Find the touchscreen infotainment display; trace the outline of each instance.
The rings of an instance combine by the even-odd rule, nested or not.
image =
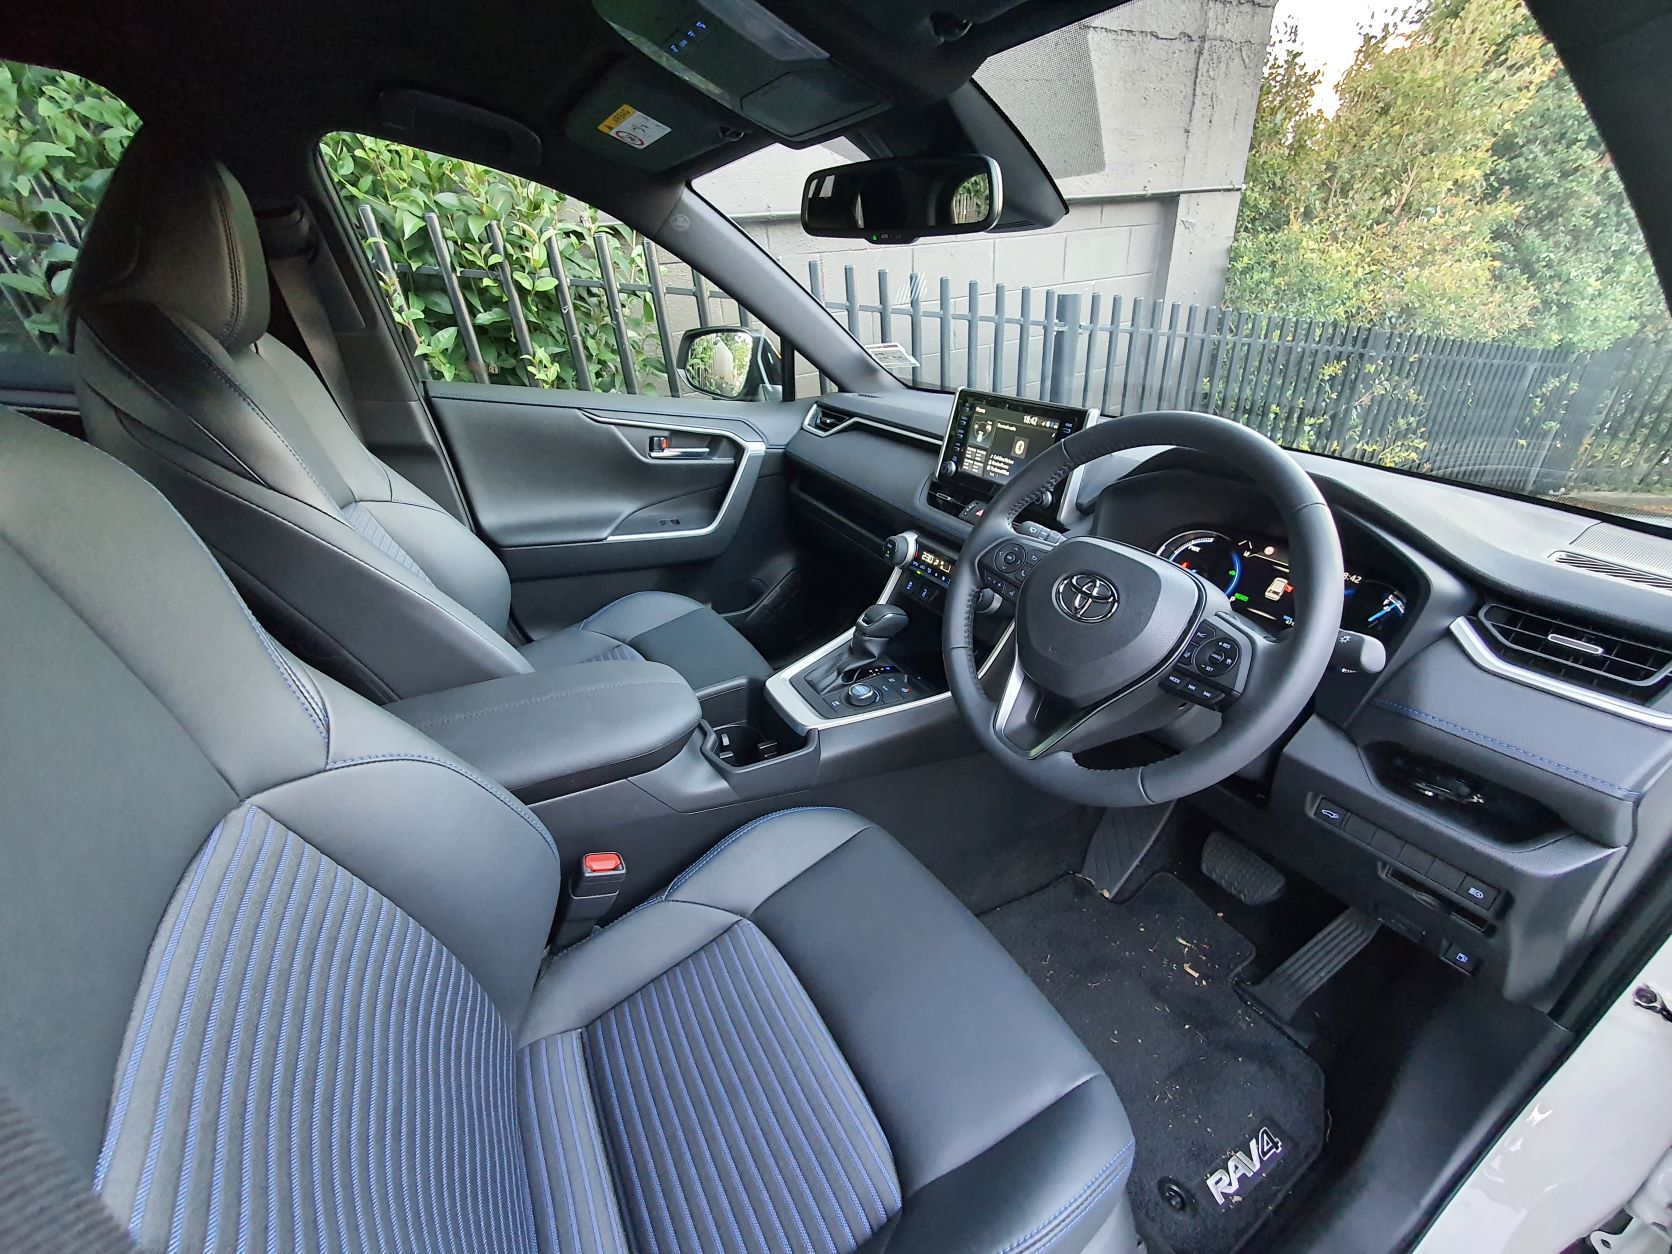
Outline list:
[[[966,390],[958,394],[944,452],[941,478],[959,476],[998,486],[1004,485],[1024,462],[1087,425],[1089,410]]]

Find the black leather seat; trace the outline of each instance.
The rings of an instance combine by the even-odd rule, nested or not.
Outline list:
[[[255,219],[243,190],[225,168],[140,133],[112,177],[75,268],[70,299],[83,419],[91,441],[137,469],[164,492],[211,547],[253,606],[287,643],[369,696],[389,700],[536,669],[603,658],[643,657],[671,665],[699,688],[770,672],[760,654],[712,610],[682,596],[657,591],[622,599],[570,629],[517,648],[507,640],[511,585],[501,561],[472,532],[367,450],[317,375],[269,331],[268,276]]]
[[[108,457],[0,410],[0,857],[0,1080],[140,1241],[176,1249],[924,1251],[1135,1248],[1123,1187],[1133,1155],[1130,1128],[1108,1079],[1001,948],[891,837],[845,810],[798,810],[755,821],[713,849],[657,899],[549,962],[544,950],[562,874],[554,840],[526,809],[417,732],[274,646],[164,500]]]

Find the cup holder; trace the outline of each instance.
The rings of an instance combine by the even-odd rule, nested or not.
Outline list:
[[[777,712],[766,698],[764,680],[751,679],[727,688],[705,694],[700,701],[705,726],[704,751],[718,765],[728,771],[747,771],[796,754],[810,747],[808,738],[791,727]]]

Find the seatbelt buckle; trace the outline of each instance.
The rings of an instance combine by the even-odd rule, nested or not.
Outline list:
[[[554,948],[562,948],[584,938],[613,906],[626,878],[625,860],[620,854],[612,852],[593,852],[580,856],[569,878],[569,890],[553,939]]]
[[[625,861],[620,854],[612,852],[592,852],[581,856],[571,886],[571,895],[576,898],[589,900],[606,896],[612,900],[623,885],[626,875]]]

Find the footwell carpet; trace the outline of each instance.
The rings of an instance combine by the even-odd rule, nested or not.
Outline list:
[[[1323,1075],[1311,1056],[1244,1004],[1231,980],[1253,956],[1253,947],[1174,877],[1159,873],[1125,904],[1110,903],[1085,880],[1070,876],[981,916],[988,927],[1024,968],[1108,1072],[1128,1112],[1138,1144],[1130,1191],[1138,1223],[1151,1248],[1186,1254],[1229,1254],[1246,1243],[1322,1149],[1326,1128]]]

